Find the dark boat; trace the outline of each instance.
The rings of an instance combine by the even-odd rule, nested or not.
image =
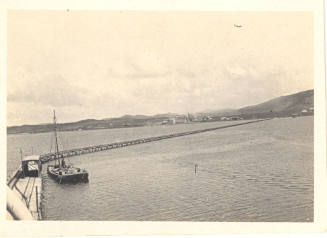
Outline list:
[[[55,112],[54,110],[54,122],[55,144],[55,164],[53,165],[48,165],[47,169],[48,175],[54,179],[59,183],[73,183],[84,182],[88,182],[88,172],[84,169],[79,168],[75,167],[71,164],[67,164],[64,158],[64,156],[59,154],[59,150],[57,136],[57,128]]]
[[[49,175],[53,178],[59,183],[73,183],[84,182],[88,182],[88,172],[84,169],[77,168],[70,165],[66,165],[65,167],[61,167],[53,165],[48,165],[48,166],[47,170]]]

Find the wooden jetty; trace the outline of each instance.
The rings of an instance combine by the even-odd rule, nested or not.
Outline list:
[[[12,220],[42,220],[41,209],[41,203],[42,185],[41,170],[42,166],[38,155],[34,155],[32,156],[28,156],[22,159],[22,164],[16,171],[7,183],[7,219]]]
[[[160,140],[173,138],[178,137],[195,134],[221,129],[238,126],[270,120],[272,118],[266,118],[268,119],[263,119],[251,121],[222,126],[211,128],[196,130],[184,132],[165,135],[138,139],[127,141],[99,145],[80,148],[77,148],[61,151],[57,153],[49,153],[40,155],[40,159],[42,163],[46,163],[46,162],[54,160],[54,159],[70,157],[90,153],[114,149],[139,144],[152,142]]]

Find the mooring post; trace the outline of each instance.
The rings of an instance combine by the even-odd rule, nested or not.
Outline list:
[[[38,188],[36,185],[35,189],[36,187],[36,209],[37,213],[39,213],[38,200]]]

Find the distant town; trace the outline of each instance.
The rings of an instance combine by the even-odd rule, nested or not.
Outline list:
[[[160,123],[154,123],[156,124],[167,125],[171,125],[184,123],[199,122],[220,121],[232,121],[237,120],[252,119],[256,119],[260,118],[260,115],[244,115],[244,119],[243,117],[237,115],[233,116],[221,116],[223,117],[218,116],[200,115],[196,114],[194,115],[189,113],[186,115],[177,115],[173,116],[166,120],[164,120]],[[314,107],[309,107],[311,108],[305,108],[299,112],[298,113],[294,113],[291,115],[287,115],[293,117],[314,115]],[[272,117],[279,117],[272,111],[265,114],[268,118],[270,113]],[[282,117],[286,117],[284,116],[279,116]]]
[[[93,119],[89,119],[76,122],[58,124],[61,131],[72,131],[85,130],[106,129],[132,127],[164,125],[172,125],[186,123],[195,123],[219,121],[247,120],[264,118],[287,117],[309,116],[314,114],[313,96],[314,94],[313,90],[307,90],[294,94],[275,98],[263,103],[238,109],[228,109],[196,113],[178,114],[174,113],[160,114],[152,116],[140,115],[127,115],[117,118],[108,118],[99,120]],[[39,133],[52,131],[54,125],[50,124],[13,126],[7,128],[7,134],[28,133]]]

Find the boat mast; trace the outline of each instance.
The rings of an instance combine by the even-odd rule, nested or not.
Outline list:
[[[53,120],[54,122],[54,126],[55,142],[55,155],[58,156],[59,167],[61,167],[61,163],[60,162],[58,153],[59,151],[58,145],[57,132],[57,125],[56,120],[55,109],[54,112],[54,116]]]

